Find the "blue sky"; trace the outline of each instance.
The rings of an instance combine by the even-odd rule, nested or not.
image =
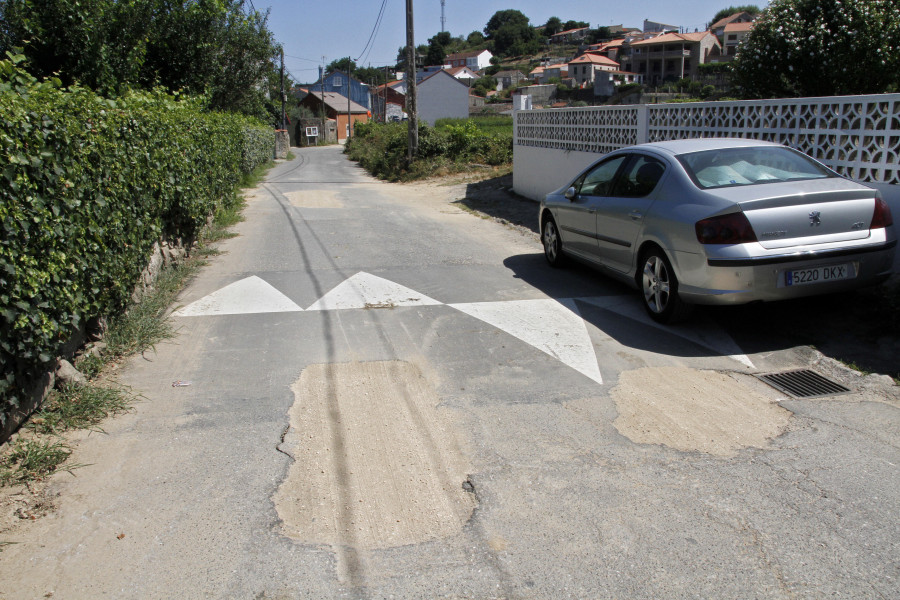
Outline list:
[[[395,63],[398,48],[405,44],[405,0],[386,0],[383,18],[369,50],[367,44],[382,6],[382,0],[355,1],[291,0],[251,0],[259,11],[270,7],[269,27],[284,47],[286,68],[297,82],[311,82],[317,78],[317,65],[338,59],[349,55],[362,66],[381,66]],[[602,2],[582,0],[520,0],[516,2],[492,2],[481,0],[445,0],[446,29],[454,36],[466,36],[473,31],[481,31],[496,11],[512,8],[521,11],[536,25],[544,24],[552,15],[567,20],[588,21],[592,27],[614,24],[641,27],[644,19],[685,27],[689,30],[702,29],[717,11],[729,6],[753,3],[743,0],[692,0],[686,3],[669,0],[630,0],[622,2]],[[441,0],[414,0],[415,44],[421,44],[441,30]],[[764,0],[754,2],[762,8],[768,3]]]

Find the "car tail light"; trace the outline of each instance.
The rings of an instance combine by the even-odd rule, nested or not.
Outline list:
[[[751,242],[756,242],[757,238],[748,219],[743,212],[738,212],[704,219],[697,222],[695,228],[698,240],[702,244],[735,244]]]
[[[878,194],[875,199],[875,206],[873,216],[870,227],[870,229],[874,229],[885,228],[893,224],[891,211],[886,201]]]

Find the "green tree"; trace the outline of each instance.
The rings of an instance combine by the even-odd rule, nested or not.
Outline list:
[[[562,25],[561,31],[568,31],[573,29],[577,29],[589,27],[589,23],[581,21],[569,20]]]
[[[362,67],[364,68],[359,68],[353,72],[353,76],[362,81],[369,84],[378,85],[385,84],[390,75],[385,73],[385,69],[382,67]]]
[[[588,42],[592,44],[598,43],[612,39],[612,36],[609,27],[604,26],[600,26],[595,29],[591,29],[588,34]]]
[[[21,46],[31,74],[41,79],[56,74],[66,86],[79,80],[83,85],[105,92],[117,91],[138,79],[146,51],[146,35],[150,31],[148,2],[118,3],[113,0],[87,0],[76,2],[69,0],[0,0],[0,55]]]
[[[482,32],[477,31],[473,31],[468,35],[465,42],[471,46],[478,46],[484,43],[485,38]]]
[[[442,65],[447,54],[446,48],[453,43],[453,39],[449,32],[440,32],[428,40],[428,49],[424,59],[426,65]]]
[[[710,26],[722,19],[741,12],[747,12],[754,16],[758,14],[762,11],[757,5],[743,5],[741,6],[732,6],[719,10],[710,22]]]
[[[563,30],[561,21],[558,17],[552,16],[547,22],[544,27],[543,35],[548,38],[557,33]]]
[[[495,91],[497,88],[497,80],[491,76],[486,76],[476,80],[472,87],[473,92],[480,96],[486,96],[489,91]]]
[[[425,58],[425,65],[442,65],[446,56],[446,53],[443,46],[437,43],[431,43],[428,47],[428,51]]]
[[[505,26],[513,26],[517,27],[530,26],[529,20],[522,12],[512,9],[497,11],[489,20],[484,29],[485,36],[491,40],[499,30]]]
[[[356,72],[357,68],[356,62],[348,57],[342,57],[344,58],[337,59],[328,64],[325,68],[325,73],[328,74],[338,71],[345,73]]]
[[[739,47],[733,66],[733,82],[745,97],[753,98],[882,93],[900,89],[900,25],[900,7],[895,0],[773,0],[757,21],[749,36]]]
[[[0,0],[0,54],[21,46],[33,76],[45,77],[55,74],[66,84],[77,82],[107,95],[120,93],[130,88],[162,86],[172,91],[182,90],[190,94],[205,95],[211,108],[237,111],[265,118],[266,79],[272,74],[276,45],[267,25],[267,14],[246,7],[244,0],[38,0]]]
[[[494,53],[503,56],[519,55],[539,52],[541,44],[537,34],[526,16],[518,10],[509,9],[496,12],[491,18],[484,29],[487,38],[493,43]]]
[[[403,46],[398,49],[396,68],[399,71],[406,72],[407,60],[407,47]],[[422,66],[428,51],[428,46],[423,44],[416,47],[416,66]]]

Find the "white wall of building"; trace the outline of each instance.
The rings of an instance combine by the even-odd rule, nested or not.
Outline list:
[[[436,120],[443,118],[457,118],[466,119],[469,115],[469,88],[464,84],[445,71],[441,71],[422,81],[417,88],[417,100],[418,118],[432,126]]]

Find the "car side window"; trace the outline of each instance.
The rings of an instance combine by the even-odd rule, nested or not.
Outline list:
[[[648,156],[637,154],[634,159],[626,167],[617,181],[612,195],[619,197],[645,197],[653,191],[665,171],[665,165],[661,161]]]
[[[615,157],[600,163],[590,170],[582,177],[580,187],[577,188],[579,194],[585,196],[609,196],[612,191],[613,182],[617,173],[622,165],[628,157],[627,155]]]

